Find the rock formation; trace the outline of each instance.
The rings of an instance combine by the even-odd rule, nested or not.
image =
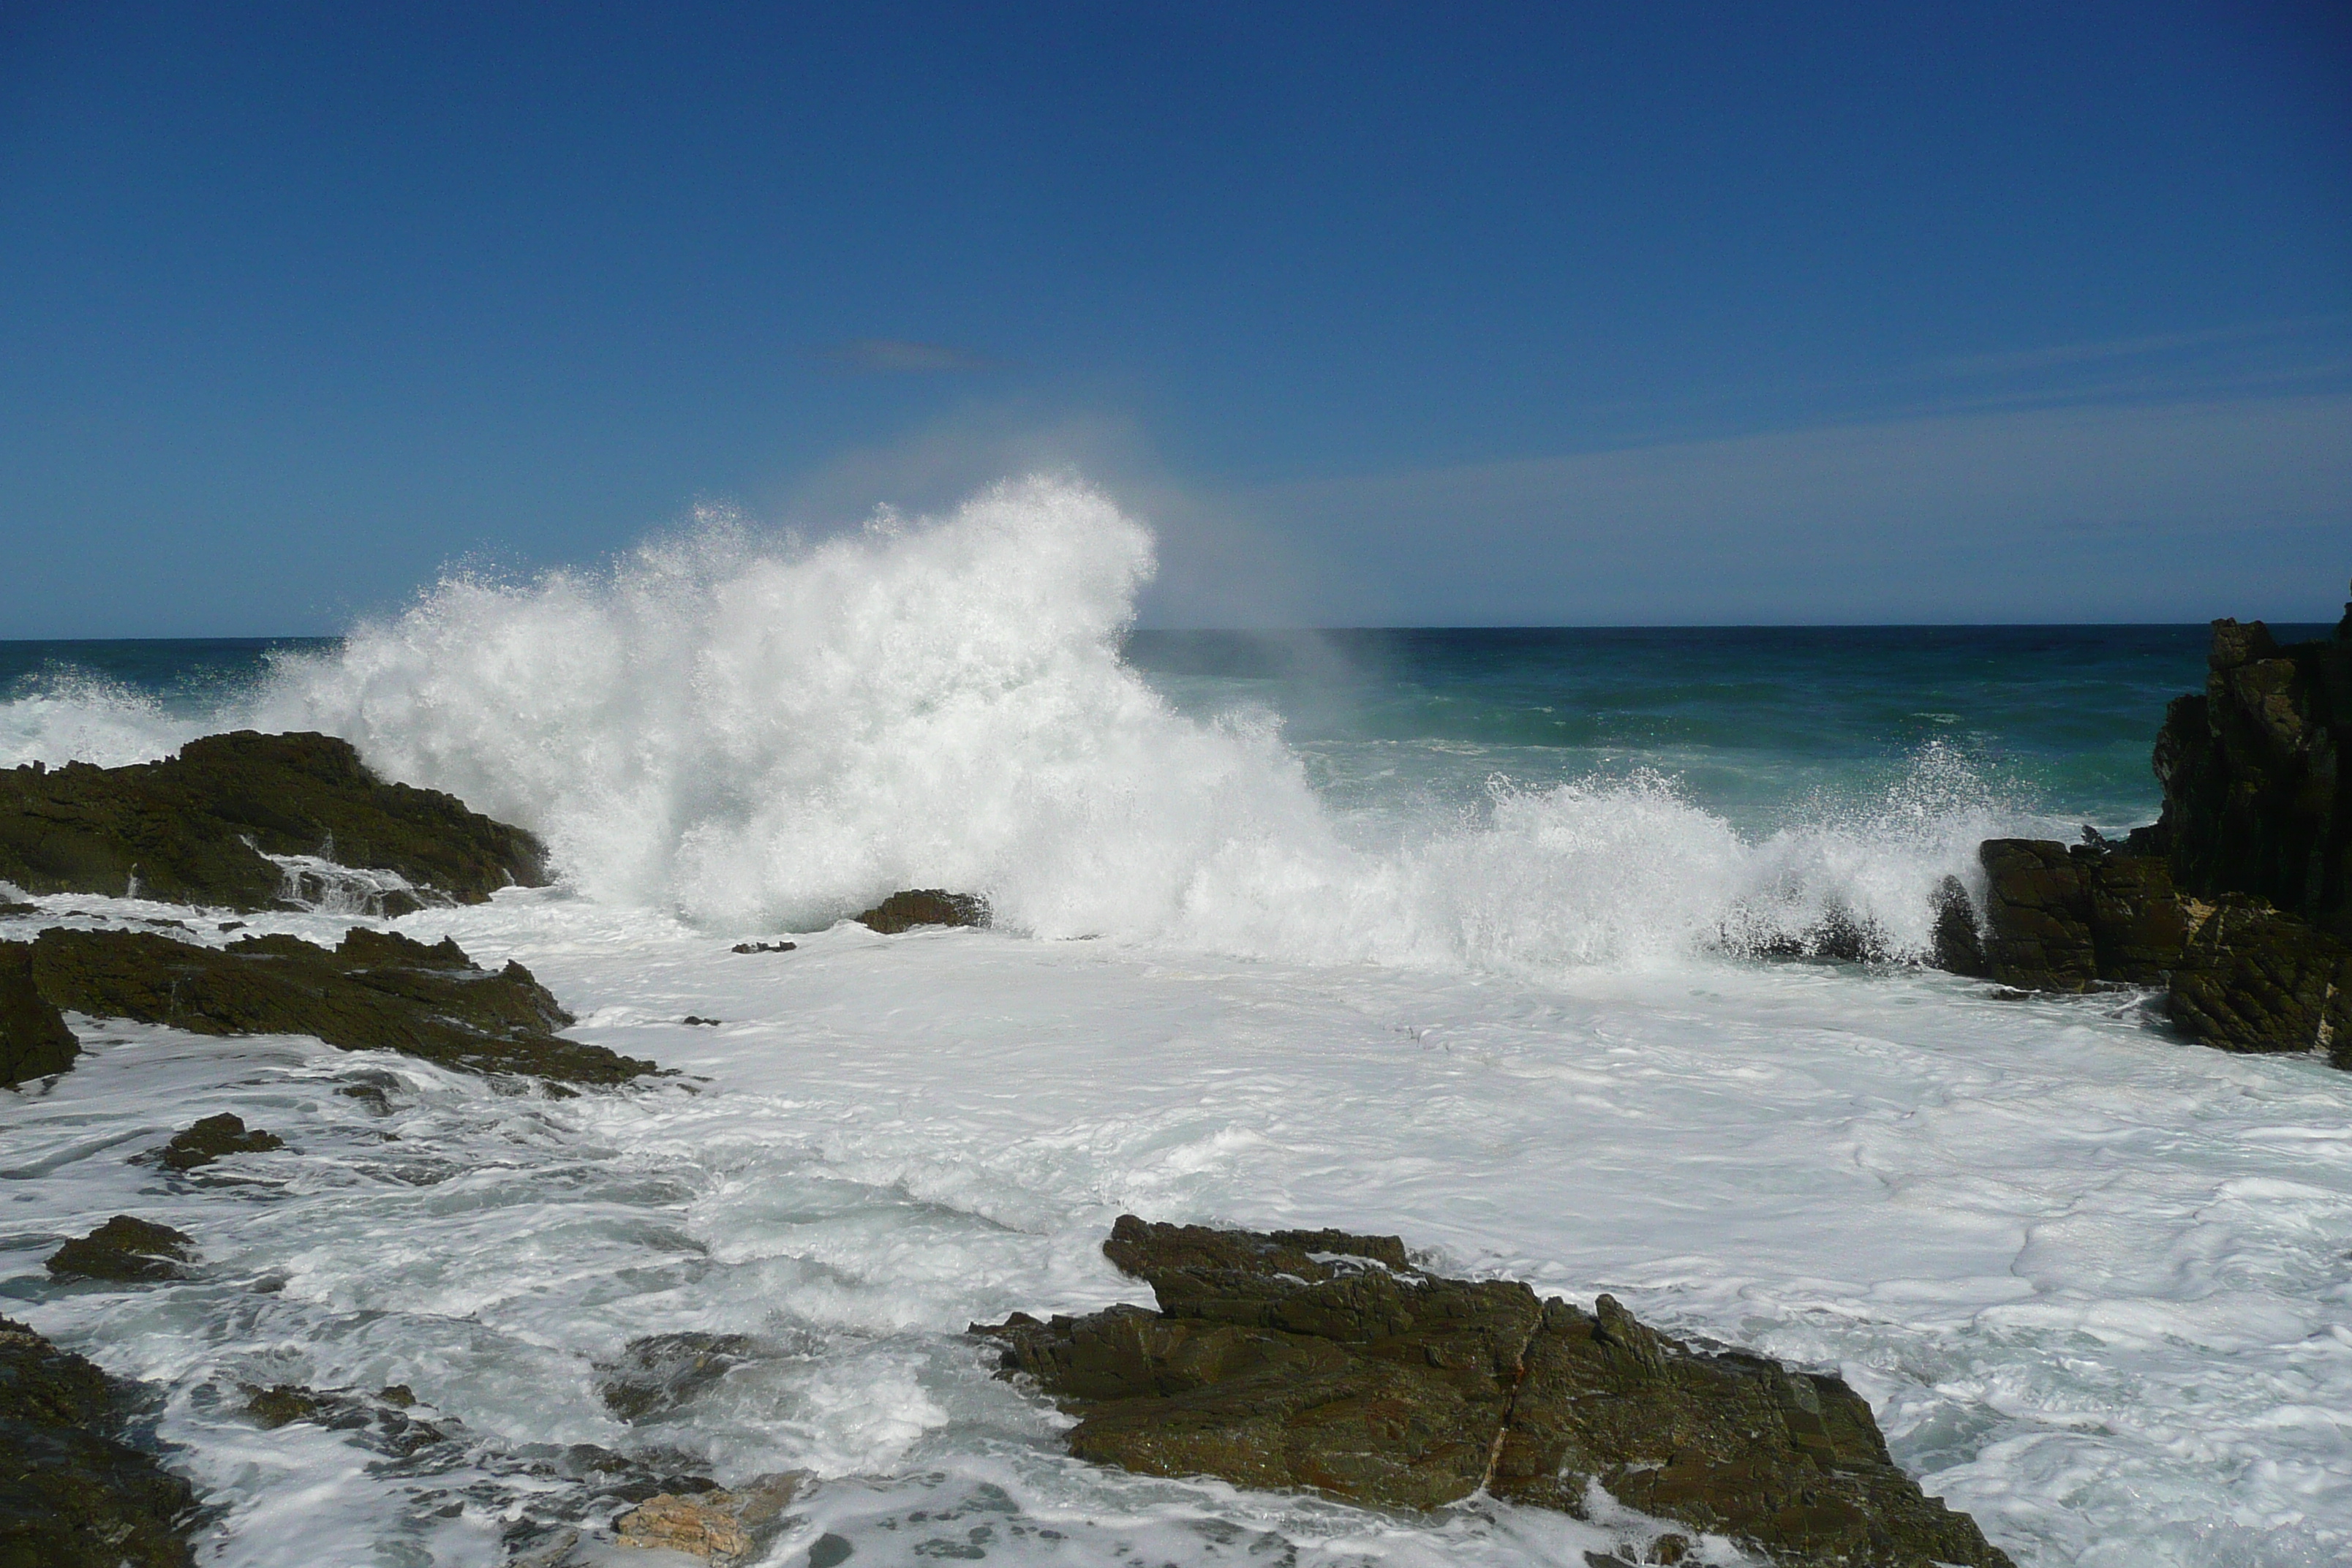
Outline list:
[[[240,731],[191,741],[173,759],[108,769],[76,763],[50,771],[37,763],[0,772],[0,879],[31,893],[81,892],[146,898],[249,910],[280,906],[289,873],[269,856],[319,858],[341,866],[394,872],[416,892],[382,894],[371,912],[396,915],[436,899],[470,904],[509,884],[538,885],[545,880],[543,849],[530,834],[478,816],[449,795],[375,780],[346,741],[311,732],[274,735]]]
[[[1122,1271],[1151,1283],[1160,1310],[1127,1306],[1042,1322],[1024,1314],[973,1331],[1002,1342],[1002,1371],[1028,1376],[1080,1422],[1066,1436],[1075,1457],[1160,1476],[1212,1475],[1251,1488],[1309,1488],[1363,1504],[1428,1509],[1486,1489],[1500,1499],[1582,1514],[1591,1484],[1652,1515],[1733,1538],[1793,1568],[1926,1568],[1933,1563],[2009,1568],[1968,1516],[1948,1510],[1893,1466],[1867,1405],[1833,1374],[1797,1373],[1753,1354],[1695,1348],[1647,1329],[1605,1295],[1592,1314],[1514,1281],[1450,1279],[1414,1269],[1399,1238],[1326,1231],[1261,1234],[1147,1223],[1122,1215],[1103,1250]]]
[[[11,1568],[185,1568],[194,1563],[189,1539],[196,1513],[196,1499],[188,1484],[163,1469],[152,1455],[126,1442],[126,1421],[135,1404],[131,1388],[114,1382],[85,1358],[64,1352],[23,1324],[0,1317],[0,1563]]]
[[[18,942],[0,942],[0,1087],[13,1087],[25,1080],[70,1070],[80,1051],[78,1041],[56,1007],[41,996],[33,978],[31,945]]]
[[[2082,845],[1998,838],[1980,846],[1988,889],[1980,953],[1944,931],[1948,909],[1939,909],[1937,960],[1945,967],[2027,989],[2080,991],[2112,983],[2168,987],[2168,1016],[2190,1037],[2235,1051],[2326,1051],[2337,1067],[2352,1067],[2352,782],[2340,764],[2352,738],[2352,639],[2279,646],[2260,623],[2215,622],[2206,691],[2174,700],[2153,752],[2165,802],[2160,822],[2114,844],[2087,830]]]
[[[223,1113],[202,1119],[176,1134],[154,1156],[167,1169],[183,1173],[207,1165],[224,1157],[238,1153],[268,1152],[285,1148],[284,1140],[261,1129],[248,1130],[241,1118],[232,1113]]]
[[[879,904],[853,917],[859,922],[882,934],[897,934],[919,926],[982,927],[990,924],[990,910],[985,899],[971,895],[949,893],[940,889],[918,889],[895,892]]]
[[[82,1279],[121,1283],[150,1283],[186,1278],[185,1266],[195,1259],[193,1238],[177,1229],[126,1215],[116,1215],[87,1236],[68,1240],[46,1263],[49,1272],[59,1279]]]
[[[250,937],[216,950],[151,933],[52,928],[30,943],[32,977],[40,998],[55,1007],[101,1017],[125,1017],[208,1035],[284,1033],[310,1035],[342,1049],[388,1049],[468,1071],[530,1075],[569,1083],[612,1086],[655,1070],[655,1064],[555,1035],[575,1021],[520,963],[491,973],[476,966],[452,940],[430,947],[395,933],[353,927],[332,951],[285,934]]]

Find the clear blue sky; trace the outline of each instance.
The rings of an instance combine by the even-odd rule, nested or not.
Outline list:
[[[591,563],[717,499],[765,519],[822,528],[884,501],[918,509],[1030,463],[1075,462],[1165,529],[1167,574],[1146,612],[1163,624],[2334,618],[2352,567],[2352,16],[2342,3],[1381,5],[31,5],[0,4],[0,637],[312,633],[396,603],[450,562]]]

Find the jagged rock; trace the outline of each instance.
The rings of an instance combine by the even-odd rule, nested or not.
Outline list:
[[[318,857],[349,867],[391,871],[429,898],[475,903],[509,884],[540,885],[545,880],[544,850],[530,834],[473,813],[452,795],[375,780],[346,741],[314,733],[271,735],[239,731],[192,741],[173,759],[111,769],[74,763],[51,771],[37,763],[0,772],[0,878],[32,894],[74,891],[142,897],[250,910],[279,906],[288,871],[268,856]],[[395,914],[419,906],[415,896],[398,896],[375,912]]]
[[[2208,900],[2228,892],[2249,893],[2339,937],[2352,938],[2352,777],[2342,765],[2352,739],[2352,643],[2336,639],[2280,647],[2262,623],[2215,622],[2205,691],[2172,701],[2153,759],[2166,801],[2157,834],[2181,890]]]
[[[2090,930],[2091,900],[2084,872],[2064,846],[2050,841],[1992,838],[1980,844],[1979,858],[1989,879],[1983,956],[1990,977],[2003,984],[2031,989],[2080,991],[2097,980],[2096,954]]]
[[[2174,1021],[2202,1042],[2232,1050],[2253,1052],[2322,1051],[2337,1068],[2352,1068],[2352,946],[2245,894],[2229,894],[2204,909],[2172,980],[2168,1011]]]
[[[652,1497],[618,1521],[618,1541],[623,1547],[681,1552],[726,1568],[749,1562],[775,1531],[782,1511],[797,1494],[803,1477],[795,1472],[762,1477],[738,1489],[708,1490],[687,1496],[666,1494]]]
[[[416,1403],[414,1393],[404,1385],[392,1385],[371,1396],[351,1390],[313,1390],[300,1385],[281,1384],[266,1389],[245,1384],[247,1414],[266,1431],[301,1422],[352,1435],[373,1449],[404,1458],[448,1439],[443,1426],[407,1415]]]
[[[285,934],[252,937],[216,950],[148,933],[49,929],[33,942],[33,977],[42,997],[55,1006],[96,1016],[126,1017],[210,1035],[301,1033],[344,1049],[388,1049],[467,1070],[531,1075],[572,1083],[615,1085],[655,1069],[655,1064],[554,1035],[574,1020],[520,963],[493,973],[476,966],[452,940],[429,947],[398,934],[354,927],[332,951]]]
[[[747,1335],[688,1331],[640,1338],[628,1343],[619,1363],[600,1367],[599,1391],[607,1408],[618,1418],[632,1423],[647,1420],[679,1407],[752,1354],[758,1342]]]
[[[78,1041],[57,1008],[41,997],[33,979],[31,945],[24,942],[0,942],[0,1087],[12,1087],[25,1080],[70,1070],[80,1052]]]
[[[990,910],[986,900],[976,896],[949,893],[936,889],[896,891],[879,904],[853,917],[859,922],[882,934],[896,934],[919,926],[984,927],[990,924]]]
[[[67,1240],[46,1264],[53,1276],[126,1282],[152,1282],[186,1278],[184,1265],[194,1260],[193,1238],[175,1228],[118,1214],[86,1237]]]
[[[1990,971],[1985,960],[1975,909],[1965,886],[1956,876],[1944,877],[1934,899],[1932,960],[1935,966],[1953,973],[1978,978],[1989,977]]]
[[[285,1148],[283,1140],[263,1130],[247,1130],[241,1118],[232,1113],[223,1113],[200,1120],[171,1139],[155,1157],[166,1168],[183,1173],[204,1166],[227,1155],[245,1152],[263,1152]]]
[[[0,1563],[8,1568],[186,1568],[194,1562],[190,1543],[197,1500],[189,1484],[163,1470],[153,1456],[124,1442],[125,1422],[135,1402],[131,1389],[110,1380],[89,1360],[62,1351],[23,1324],[0,1317]]]
[[[1080,1421],[1066,1438],[1076,1457],[1157,1475],[1204,1474],[1261,1488],[1308,1487],[1364,1504],[1428,1508],[1457,1500],[1484,1486],[1498,1498],[1582,1514],[1589,1482],[1648,1512],[1741,1541],[1792,1568],[1926,1568],[1933,1563],[2010,1568],[1969,1518],[1926,1496],[1891,1463],[1867,1405],[1834,1375],[1795,1373],[1759,1356],[1697,1351],[1643,1325],[1605,1295],[1592,1315],[1513,1281],[1449,1279],[1413,1269],[1399,1238],[1323,1231],[1262,1234],[1147,1224],[1131,1215],[1119,1218],[1104,1251],[1118,1268],[1152,1284],[1160,1310],[1128,1306],[1043,1322],[1024,1314],[977,1331],[1003,1342],[1002,1371],[1027,1374]]]

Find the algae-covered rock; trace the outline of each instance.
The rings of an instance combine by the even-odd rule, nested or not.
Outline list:
[[[2249,895],[2227,894],[2211,905],[2197,907],[2197,924],[2172,978],[2168,1012],[2175,1023],[2201,1042],[2236,1051],[2272,1053],[2321,1051],[2338,1068],[2352,1067],[2352,946]]]
[[[544,849],[530,834],[474,813],[452,795],[376,780],[346,741],[320,734],[239,731],[192,741],[173,759],[108,769],[73,763],[51,771],[37,763],[0,772],[0,878],[33,894],[74,891],[254,910],[279,905],[289,871],[268,856],[315,857],[341,866],[394,872],[428,899],[477,903],[508,884],[538,885],[545,881]],[[374,912],[396,914],[417,906],[416,896],[395,893]]]
[[[1514,1281],[1451,1279],[1412,1268],[1399,1238],[1324,1231],[1263,1234],[1158,1225],[1122,1215],[1104,1250],[1118,1267],[1151,1283],[1160,1310],[1127,1306],[1042,1322],[1023,1313],[982,1331],[1003,1342],[1002,1370],[1029,1375],[1079,1423],[1066,1436],[1074,1456],[1160,1476],[1210,1475],[1256,1488],[1307,1487],[1365,1504],[1429,1508],[1487,1489],[1499,1498],[1580,1514],[1592,1482],[1649,1513],[1733,1538],[1785,1563],[1842,1568],[2010,1567],[1968,1517],[1946,1509],[1892,1464],[1867,1405],[1833,1375],[1794,1372],[1760,1356],[1698,1351],[1643,1326],[1605,1295],[1591,1315]]]
[[[43,998],[58,1007],[96,1016],[125,1017],[212,1035],[288,1033],[310,1035],[341,1049],[390,1049],[458,1069],[529,1075],[572,1083],[611,1086],[656,1069],[654,1064],[555,1035],[574,1020],[519,963],[492,973],[478,967],[452,940],[430,947],[395,933],[354,927],[332,951],[284,934],[246,938],[224,949],[208,948],[147,932],[94,931],[52,928],[33,942],[33,976]]]
[[[226,1156],[238,1153],[268,1152],[285,1148],[283,1140],[261,1129],[247,1130],[241,1118],[232,1113],[223,1113],[199,1120],[169,1141],[155,1157],[167,1169],[184,1172],[202,1167]]]
[[[879,904],[853,917],[859,922],[882,934],[896,934],[920,926],[987,927],[991,919],[988,900],[978,896],[950,893],[939,889],[916,889],[895,892]]]
[[[185,1278],[184,1265],[194,1260],[193,1238],[177,1229],[126,1215],[117,1215],[87,1236],[68,1240],[47,1262],[47,1270],[58,1277],[122,1282],[153,1282]]]
[[[33,979],[31,944],[0,942],[0,1087],[12,1087],[25,1080],[70,1070],[79,1053],[79,1043],[56,1006],[42,998]]]
[[[416,1404],[414,1393],[404,1385],[390,1386],[371,1396],[350,1389],[317,1391],[301,1385],[282,1384],[265,1388],[246,1384],[247,1412],[265,1431],[299,1423],[346,1433],[375,1450],[404,1458],[447,1440],[446,1423],[437,1424],[407,1414]]]
[[[22,1324],[0,1317],[0,1568],[184,1568],[194,1562],[189,1540],[196,1517],[196,1498],[187,1483],[163,1470],[153,1456],[122,1441],[131,1394],[86,1359],[62,1351]]]

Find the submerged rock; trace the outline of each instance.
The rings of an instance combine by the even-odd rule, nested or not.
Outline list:
[[[68,1240],[46,1263],[50,1274],[59,1277],[124,1282],[153,1282],[186,1278],[184,1265],[194,1260],[193,1238],[175,1228],[118,1214],[87,1236]]]
[[[0,1563],[11,1568],[184,1568],[194,1562],[189,1540],[197,1517],[196,1498],[187,1483],[163,1470],[153,1456],[123,1441],[133,1401],[128,1386],[113,1382],[87,1359],[64,1352],[23,1324],[0,1317]]]
[[[636,1549],[657,1549],[687,1553],[724,1568],[751,1562],[776,1532],[783,1510],[796,1496],[803,1478],[795,1472],[764,1476],[734,1489],[715,1489],[688,1495],[663,1494],[650,1498],[618,1521],[618,1540],[621,1546]]]
[[[276,1151],[285,1147],[283,1140],[261,1129],[247,1130],[242,1119],[233,1113],[223,1113],[200,1120],[171,1139],[157,1154],[158,1162],[170,1170],[184,1172],[199,1168],[229,1154]]]
[[[599,1392],[608,1409],[620,1419],[635,1424],[674,1411],[748,1359],[758,1347],[751,1336],[688,1331],[646,1337],[629,1342],[619,1363],[600,1366]]]
[[[1363,1504],[1429,1508],[1487,1489],[1497,1498],[1581,1514],[1591,1483],[1648,1513],[1734,1538],[1786,1563],[1836,1568],[2010,1567],[1968,1516],[1948,1510],[1893,1466],[1867,1405],[1834,1375],[1797,1373],[1759,1356],[1697,1350],[1644,1327],[1605,1295],[1592,1315],[1515,1281],[1451,1279],[1413,1270],[1399,1238],[1324,1231],[1263,1234],[1148,1224],[1119,1218],[1104,1252],[1123,1271],[1150,1282],[1160,1310],[1127,1306],[1043,1322],[1022,1314],[980,1331],[1003,1342],[1002,1371],[1027,1374],[1079,1422],[1066,1439],[1075,1457],[1160,1476],[1213,1475],[1246,1487],[1313,1489]]]
[[[530,1075],[572,1083],[611,1086],[655,1070],[655,1064],[555,1035],[575,1020],[519,963],[492,973],[478,966],[449,939],[431,947],[394,933],[353,927],[332,951],[285,934],[252,937],[216,950],[144,932],[93,931],[52,928],[32,943],[34,980],[42,997],[55,1006],[96,1016],[125,1017],[209,1035],[285,1033],[310,1035],[342,1049],[387,1049],[466,1070]]]
[[[478,903],[504,886],[544,883],[544,849],[531,835],[474,813],[448,794],[377,781],[347,742],[320,734],[239,731],[190,741],[173,759],[108,769],[76,763],[50,771],[37,763],[0,772],[0,878],[31,893],[78,891],[252,910],[280,905],[290,869],[268,857],[305,857],[395,874],[427,899]],[[396,914],[420,906],[417,896],[394,893],[372,912]]]
[[[896,892],[876,906],[853,917],[859,922],[882,934],[896,934],[919,926],[986,927],[992,922],[988,900],[977,896],[945,892],[940,889],[918,889]]]
[[[406,1385],[392,1385],[371,1396],[351,1390],[314,1390],[299,1385],[280,1384],[266,1389],[245,1384],[247,1414],[266,1431],[301,1422],[349,1434],[373,1449],[404,1458],[448,1440],[443,1426],[408,1415],[416,1400]]]
[[[33,979],[31,944],[20,942],[0,942],[0,1087],[12,1087],[23,1081],[70,1070],[80,1052],[78,1041],[57,1008],[42,997]]]

